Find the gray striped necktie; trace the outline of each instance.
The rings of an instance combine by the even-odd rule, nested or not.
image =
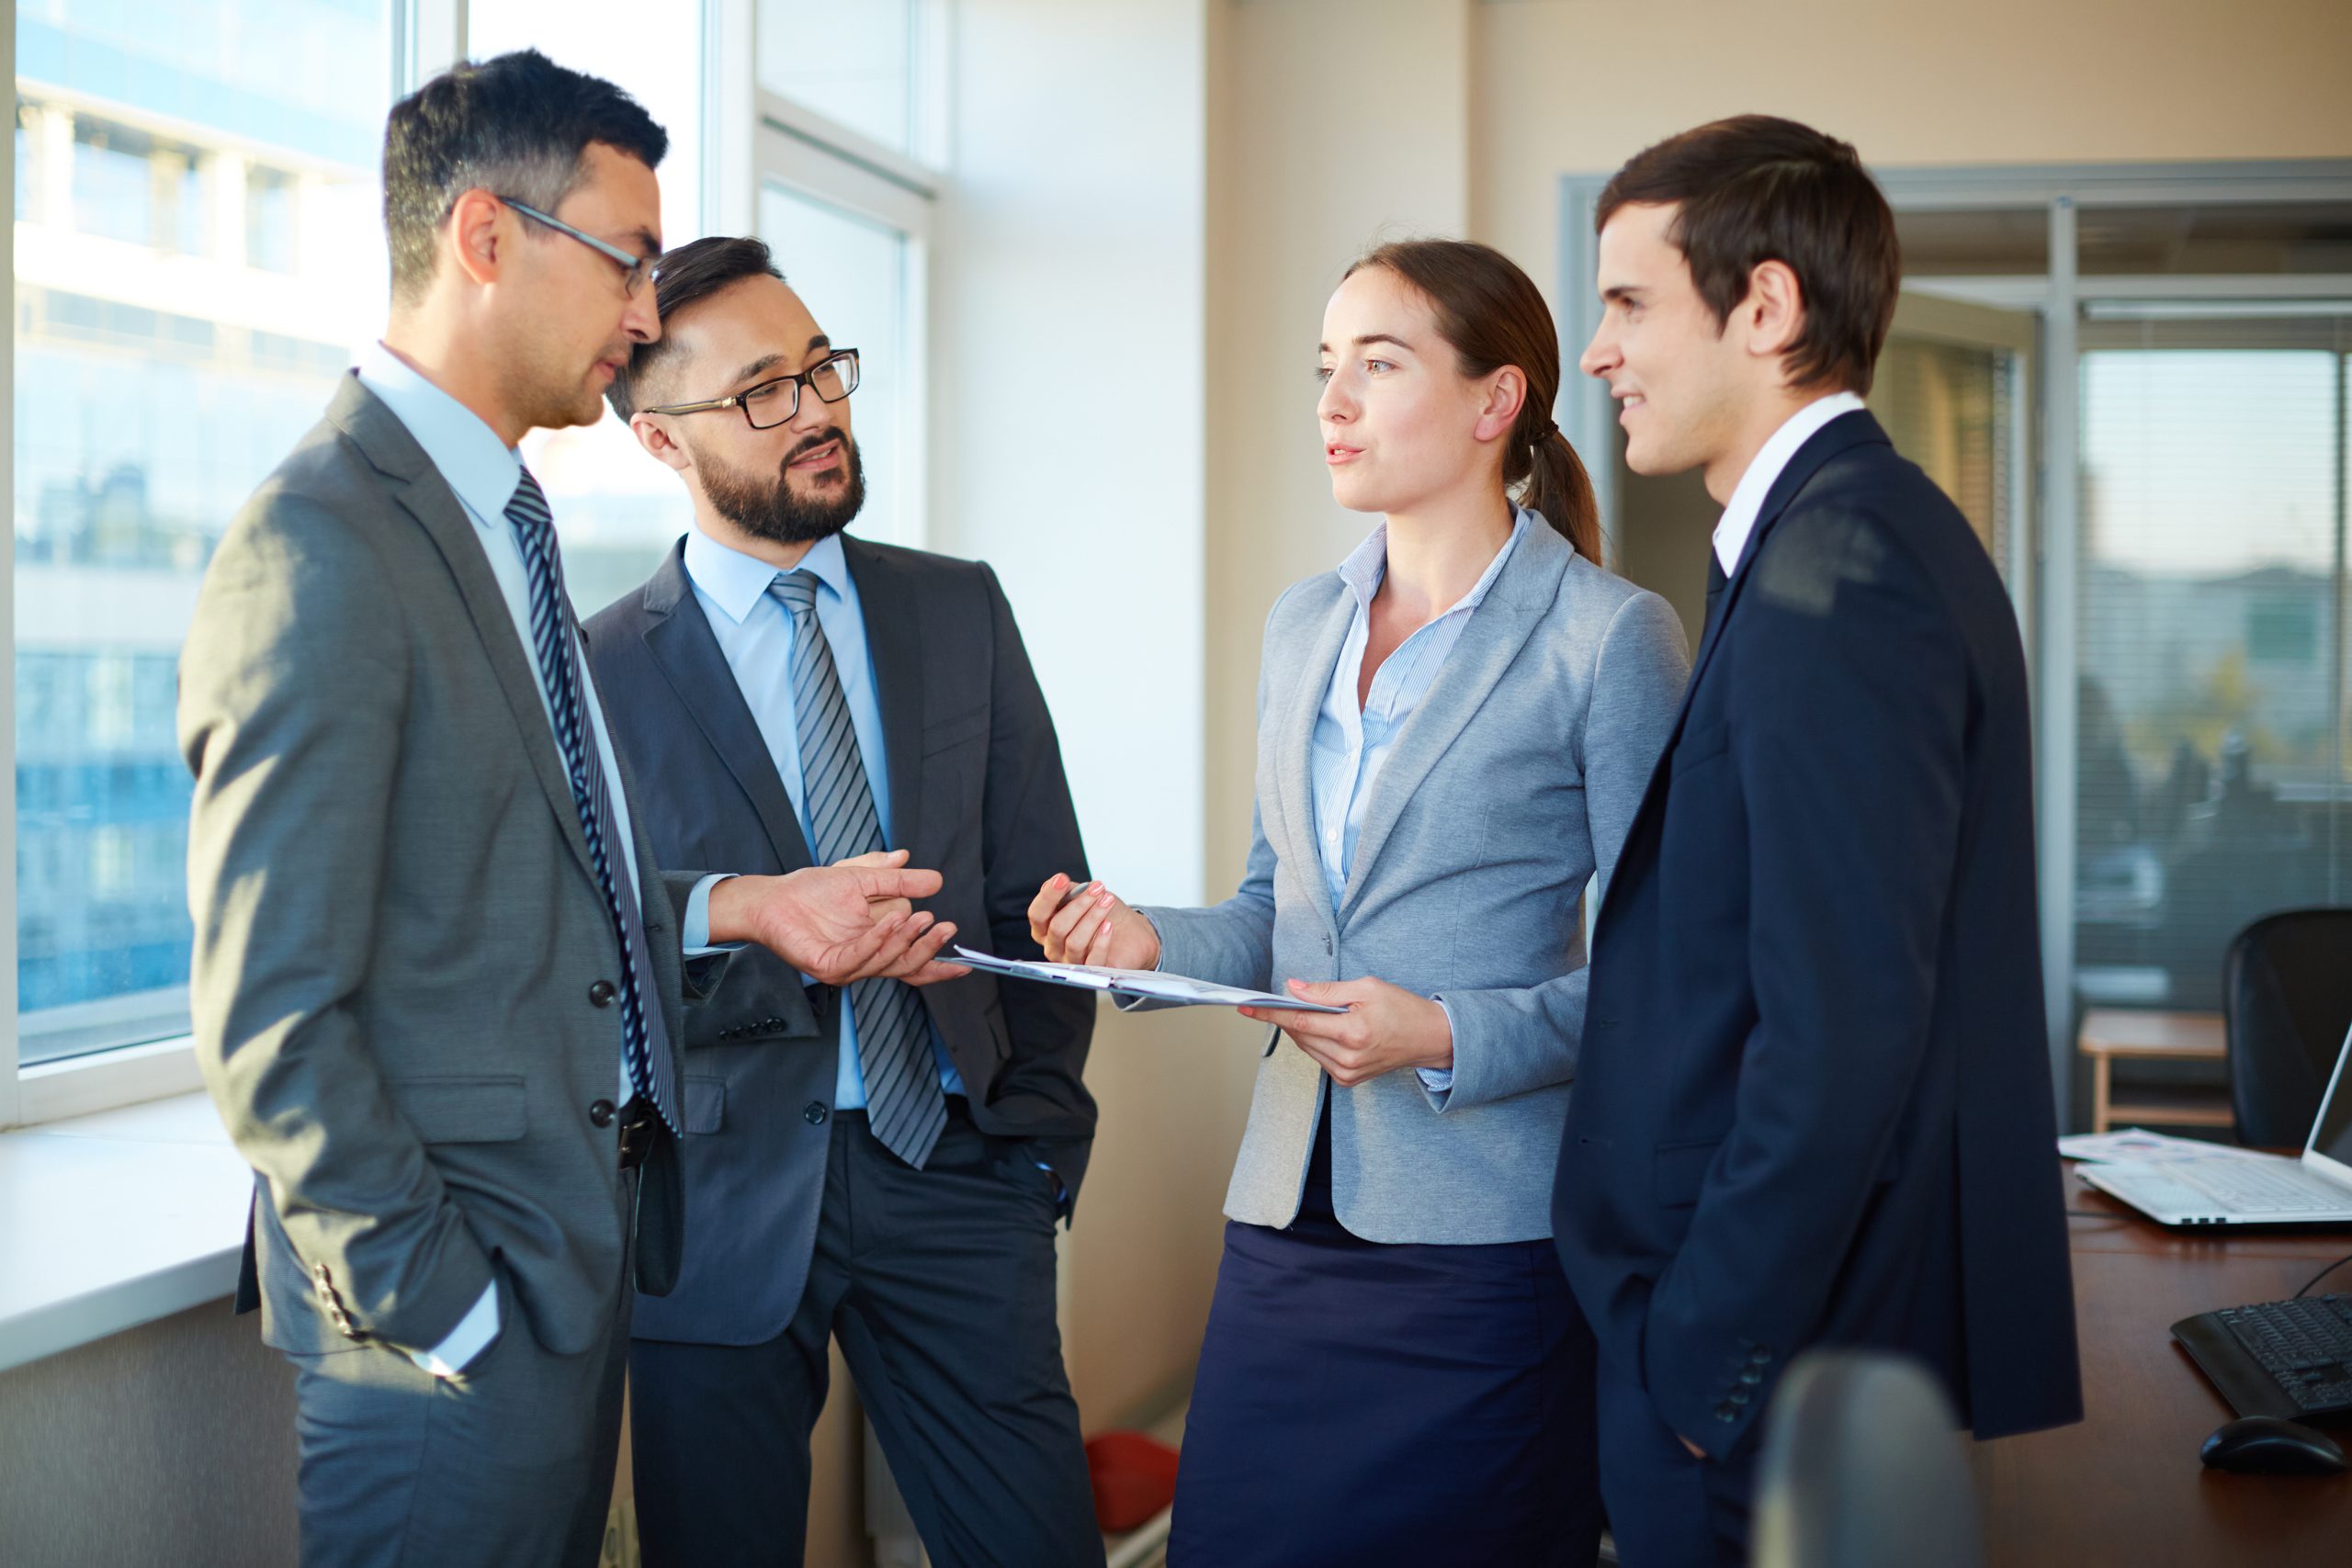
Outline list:
[[[831,650],[815,612],[816,577],[806,570],[778,574],[768,589],[792,617],[792,697],[812,857],[820,865],[885,849],[875,802]],[[916,1168],[922,1168],[946,1122],[944,1096],[932,1060],[924,1008],[912,988],[895,979],[876,978],[854,983],[850,988],[871,1129],[883,1145]]]

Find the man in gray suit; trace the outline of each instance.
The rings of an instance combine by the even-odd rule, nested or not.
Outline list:
[[[580,654],[546,499],[513,450],[528,428],[588,423],[631,346],[659,334],[650,281],[664,133],[620,90],[527,52],[452,71],[393,109],[384,152],[393,290],[390,324],[309,434],[237,516],[209,566],[181,664],[180,739],[196,784],[190,834],[194,1035],[207,1082],[257,1181],[241,1300],[297,1369],[302,1556],[314,1563],[592,1563],[616,1462],[621,1376],[635,1283],[656,1293],[676,1278],[683,1221],[675,1150],[684,949],[757,942],[827,980],[923,973],[944,933],[904,901],[937,890],[938,875],[880,863],[725,880],[659,873]]]
[[[690,1024],[685,1043],[686,1190],[697,1222],[675,1292],[640,1304],[630,1357],[634,1468],[647,1564],[797,1563],[806,1531],[811,1429],[826,1399],[831,1342],[838,1343],[932,1558],[943,1567],[1067,1568],[1102,1562],[1079,1426],[1056,1329],[1054,1224],[1078,1194],[1094,1132],[1094,1105],[1080,1077],[1095,1014],[1091,995],[964,972],[919,992],[885,979],[842,989],[769,954],[748,953]],[[657,855],[780,872],[899,845],[948,876],[939,909],[1001,954],[1035,955],[1023,906],[1046,874],[1084,862],[1053,727],[1004,594],[987,565],[860,540],[846,533],[865,491],[852,419],[859,377],[855,347],[831,340],[755,238],[704,238],[664,258],[658,288],[663,338],[639,347],[610,397],[650,453],[677,470],[695,503],[695,527],[647,583],[588,622],[590,651]]]

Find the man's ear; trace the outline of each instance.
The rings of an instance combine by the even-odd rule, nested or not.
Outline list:
[[[1741,332],[1748,355],[1779,362],[1802,335],[1805,323],[1805,303],[1800,280],[1787,263],[1775,259],[1760,263],[1751,271],[1749,291],[1736,311],[1731,324]]]
[[[489,192],[477,186],[461,194],[445,222],[443,244],[453,264],[474,283],[486,286],[498,282],[503,263],[504,220],[507,209]]]
[[[1506,366],[1494,374],[1474,430],[1475,439],[1485,441],[1506,435],[1514,428],[1526,397],[1525,375],[1515,366]]]
[[[683,474],[692,467],[690,457],[670,430],[654,415],[640,412],[632,415],[629,427],[641,447],[657,459]]]

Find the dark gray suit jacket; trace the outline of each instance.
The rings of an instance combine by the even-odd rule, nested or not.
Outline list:
[[[921,905],[958,926],[957,940],[1005,956],[1038,956],[1024,913],[1040,883],[1058,870],[1084,876],[1083,851],[1051,720],[1001,586],[986,565],[844,537],[844,553],[863,605],[888,753],[892,844],[945,876],[943,893]],[[784,1331],[802,1294],[821,1200],[837,1067],[837,993],[811,987],[773,953],[746,951],[685,1033],[686,1192],[693,1223],[678,1287],[667,1299],[640,1298],[633,1330],[640,1337],[716,1344],[759,1344]],[[645,827],[660,856],[752,873],[791,872],[811,862],[787,793],[685,575],[681,545],[644,587],[588,620],[589,653],[616,745],[632,761]],[[1075,1199],[1090,1153],[1096,1108],[1080,1077],[1095,1015],[1091,994],[975,974],[920,991],[967,1089],[974,1121],[984,1133],[1025,1141]]]
[[[586,1351],[607,1329],[625,1255],[626,1223],[610,1111],[620,1077],[616,941],[526,648],[469,519],[405,425],[354,377],[345,377],[326,413],[234,519],[209,567],[181,660],[178,734],[195,781],[189,842],[193,1027],[198,1061],[234,1141],[259,1178],[253,1245],[267,1342],[293,1352],[347,1348],[368,1338],[419,1349],[437,1346],[501,1272],[538,1344],[559,1355]],[[641,809],[632,809],[643,917],[670,1039],[684,1038],[678,917],[695,876],[661,874]]]

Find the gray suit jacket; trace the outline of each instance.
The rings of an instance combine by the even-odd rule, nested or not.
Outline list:
[[[538,1343],[557,1354],[584,1351],[606,1330],[621,1280],[627,1228],[610,1111],[620,1072],[616,943],[530,661],[470,520],[402,423],[351,376],[322,420],[254,495],[223,537],[207,572],[180,668],[179,739],[196,782],[189,837],[193,1025],[198,1062],[236,1145],[258,1174],[254,1250],[267,1342],[293,1352],[345,1348],[370,1338],[421,1349],[438,1345],[499,1273]],[[662,877],[640,825],[635,835],[645,925],[672,1042],[684,1037],[678,915],[695,877]]]
[[[1356,604],[1336,571],[1294,585],[1271,612],[1261,656],[1255,831],[1243,882],[1235,897],[1207,909],[1145,909],[1162,936],[1164,969],[1249,987],[1373,976],[1445,1002],[1456,1034],[1451,1091],[1432,1096],[1410,1070],[1331,1091],[1334,1209],[1351,1233],[1381,1243],[1482,1244],[1547,1237],[1552,1179],[1582,1026],[1587,981],[1580,896],[1598,871],[1601,894],[1676,711],[1689,662],[1681,626],[1666,602],[1580,558],[1551,527],[1530,527],[1400,734],[1373,790],[1351,875],[1334,913],[1318,856],[1310,772],[1313,728]],[[1224,1212],[1237,1221],[1282,1227],[1295,1216],[1327,1077],[1312,1059],[1279,1033],[1270,1040]]]

